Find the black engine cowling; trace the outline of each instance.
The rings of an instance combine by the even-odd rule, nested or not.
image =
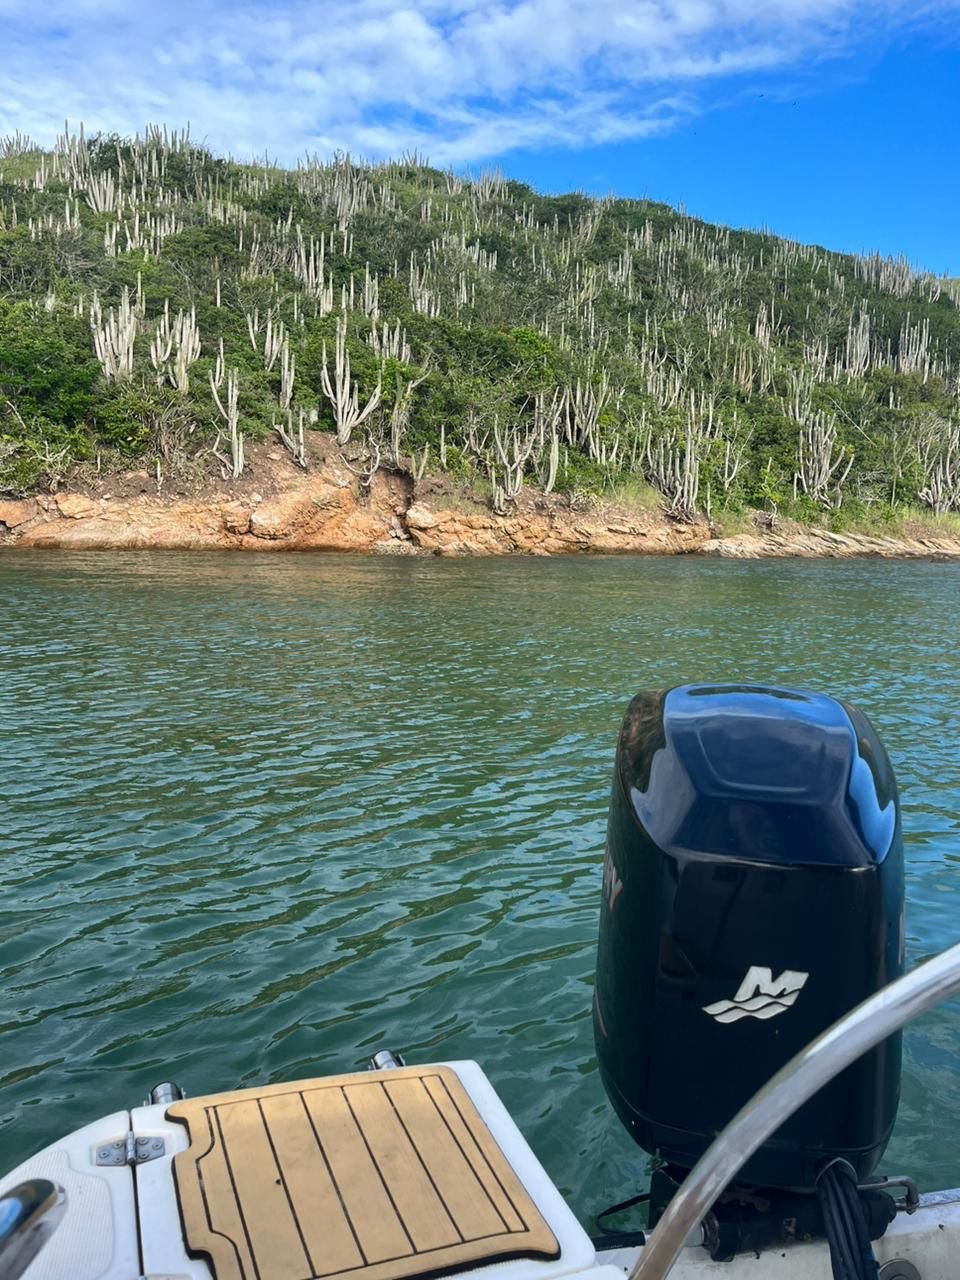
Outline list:
[[[683,1175],[742,1105],[794,1054],[855,1005],[901,974],[903,959],[903,861],[896,782],[886,752],[864,714],[829,697],[778,688],[701,685],[638,694],[627,710],[617,750],[604,868],[594,1023],[601,1077],[616,1112],[639,1144]],[[898,1103],[901,1049],[898,1035],[864,1056],[788,1120],[746,1165],[738,1182],[756,1187],[810,1189],[825,1162],[842,1156],[863,1180],[873,1172],[891,1133]]]

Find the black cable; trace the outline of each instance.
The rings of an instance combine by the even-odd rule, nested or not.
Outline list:
[[[603,1219],[650,1200],[650,1192],[636,1195],[626,1200],[609,1207],[597,1215],[596,1222],[602,1235],[591,1240],[596,1250],[632,1247],[646,1243],[646,1233],[641,1230],[621,1229],[604,1226]]]
[[[826,1166],[817,1178],[816,1189],[830,1251],[834,1280],[877,1280],[879,1269],[871,1244],[865,1208],[860,1198],[855,1172],[848,1162],[838,1159]]]

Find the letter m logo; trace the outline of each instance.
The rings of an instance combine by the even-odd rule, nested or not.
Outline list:
[[[718,1022],[725,1024],[738,1021],[746,1016],[765,1020],[784,1012],[794,1004],[810,974],[785,969],[777,978],[770,968],[752,965],[748,970],[733,999],[726,999],[704,1007],[704,1011]]]

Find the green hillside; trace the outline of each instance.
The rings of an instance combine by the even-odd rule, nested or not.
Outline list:
[[[757,233],[712,226],[650,201],[543,195],[494,171],[470,178],[431,168],[416,157],[381,165],[308,160],[292,171],[217,158],[182,135],[150,130],[142,139],[64,137],[46,154],[19,137],[0,142],[0,492],[22,494],[63,483],[78,465],[108,470],[145,464],[184,485],[210,467],[241,476],[244,442],[271,436],[308,464],[312,432],[335,433],[357,471],[382,466],[445,471],[485,492],[496,509],[506,511],[524,483],[560,493],[609,493],[649,483],[677,518],[751,506],[807,518],[832,513],[888,518],[905,504],[939,513],[960,509],[960,286],[914,273],[905,262],[843,255]]]

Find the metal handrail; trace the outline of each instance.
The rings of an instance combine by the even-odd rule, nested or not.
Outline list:
[[[0,1280],[17,1280],[58,1225],[65,1211],[66,1198],[62,1189],[48,1179],[29,1179],[0,1195]]]
[[[960,990],[960,943],[884,988],[844,1016],[786,1064],[732,1119],[696,1164],[670,1202],[631,1271],[627,1280],[664,1280],[689,1237],[745,1163],[783,1122],[840,1072],[915,1017]]]

